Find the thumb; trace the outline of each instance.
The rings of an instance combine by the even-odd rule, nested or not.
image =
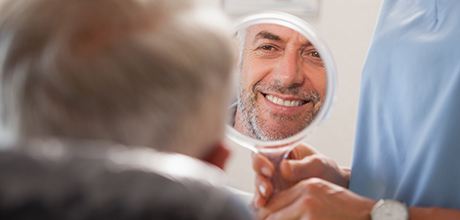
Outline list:
[[[318,170],[323,166],[319,166],[317,159],[318,159],[316,156],[312,155],[313,156],[306,157],[300,160],[283,160],[280,165],[280,171],[282,176],[287,180],[292,182],[296,182],[313,177],[316,177],[318,173]]]
[[[300,160],[306,157],[316,154],[318,154],[318,152],[313,148],[304,144],[299,144],[296,146],[290,151],[289,158],[290,159]]]

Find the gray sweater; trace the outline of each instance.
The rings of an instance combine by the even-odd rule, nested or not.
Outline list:
[[[214,219],[225,220],[252,219],[251,214],[246,206],[225,190],[197,180],[188,179],[174,180],[150,171],[132,168],[126,169],[115,169],[111,161],[106,158],[78,156],[70,156],[57,160],[35,155],[21,150],[2,150],[0,154],[0,219],[4,220],[9,219],[20,220],[24,219],[45,220],[145,220],[209,220]]]

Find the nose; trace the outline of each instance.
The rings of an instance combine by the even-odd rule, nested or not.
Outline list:
[[[302,70],[301,65],[300,55],[293,51],[285,51],[285,52],[278,62],[274,75],[275,80],[279,82],[283,87],[288,87],[302,85],[305,79],[305,75]]]

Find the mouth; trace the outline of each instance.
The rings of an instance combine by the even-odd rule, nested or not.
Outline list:
[[[261,93],[268,101],[274,104],[285,107],[299,107],[307,104],[311,102],[311,100],[306,100],[298,98],[292,97],[282,97],[278,95],[268,94]]]

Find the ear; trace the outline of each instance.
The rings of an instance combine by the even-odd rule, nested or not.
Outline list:
[[[221,143],[216,143],[211,149],[202,159],[204,161],[214,165],[222,169],[224,169],[224,167],[230,155],[230,151]]]

